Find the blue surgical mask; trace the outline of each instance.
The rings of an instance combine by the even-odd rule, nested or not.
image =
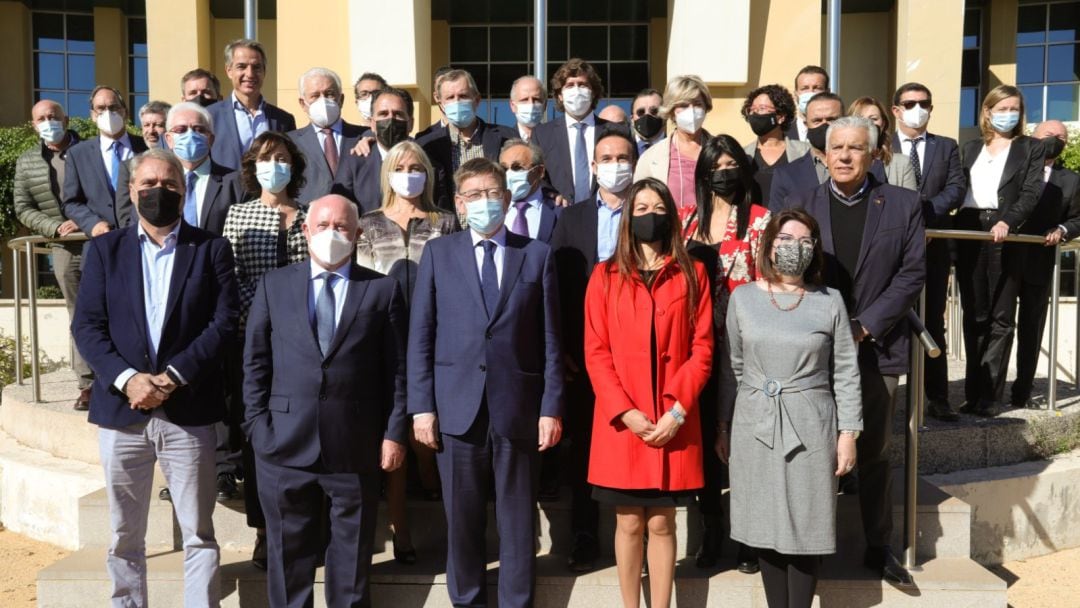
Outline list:
[[[475,113],[472,100],[456,101],[444,104],[444,110],[447,120],[456,127],[460,129],[470,126],[473,122],[475,118]]]
[[[481,199],[466,203],[467,222],[472,229],[478,233],[486,235],[495,231],[503,222],[505,215],[502,201],[498,199]]]
[[[191,163],[195,163],[202,160],[209,154],[210,150],[207,136],[188,128],[188,130],[180,134],[173,133],[173,146],[172,151],[182,160]],[[163,138],[163,142],[168,141]]]
[[[539,123],[543,113],[544,108],[543,104],[528,102],[517,103],[515,115],[517,122],[527,127],[534,127]]]
[[[990,122],[992,127],[997,131],[1001,133],[1007,133],[1011,131],[1018,125],[1020,118],[1020,113],[1015,111],[1009,112],[992,112]]]
[[[814,91],[809,91],[799,94],[798,99],[798,109],[799,113],[805,116],[806,108],[811,98],[818,93]]]
[[[57,145],[64,139],[66,132],[62,121],[54,120],[48,120],[34,124],[37,130],[41,139],[48,144]]]
[[[511,195],[511,200],[515,202],[520,201],[526,198],[532,189],[532,185],[529,181],[528,176],[531,170],[508,170],[506,173],[507,187]]]
[[[255,163],[256,169],[256,177],[261,187],[274,194],[278,193],[288,185],[291,179],[291,164],[274,161],[258,161]]]

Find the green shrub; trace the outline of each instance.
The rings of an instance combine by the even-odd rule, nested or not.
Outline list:
[[[1068,141],[1066,147],[1059,158],[1063,166],[1074,171],[1080,172],[1080,129],[1074,128],[1068,129]]]
[[[43,286],[39,286],[37,290],[37,299],[63,299],[63,294],[59,287],[54,285],[45,285]]]
[[[14,338],[6,335],[0,330],[0,386],[6,386],[15,383],[16,357],[16,342]],[[43,374],[58,370],[67,364],[66,360],[54,361],[41,351],[39,361],[39,371]],[[29,340],[23,339],[23,378],[30,378],[32,371]]]

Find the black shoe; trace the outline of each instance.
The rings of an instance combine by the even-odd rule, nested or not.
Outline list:
[[[75,411],[89,411],[90,403],[91,388],[80,389],[80,395],[73,404],[72,409]]]
[[[222,502],[235,499],[239,497],[239,493],[235,476],[230,473],[222,473],[217,475],[217,501]]]
[[[170,491],[168,487],[163,487],[160,491],[158,496],[160,500],[165,501],[171,502],[171,495]]]
[[[739,543],[739,547],[737,555],[737,570],[742,573],[747,574],[754,574],[760,571],[760,569],[756,552],[751,548]]]
[[[708,569],[713,568],[717,565],[720,542],[720,535],[721,531],[718,522],[712,521],[704,525],[701,537],[701,542],[695,554],[695,564],[698,569]],[[717,518],[710,518],[713,520]]]
[[[955,422],[959,420],[959,416],[951,407],[947,401],[932,399],[927,399],[925,413],[929,416],[938,420],[946,422]]]
[[[267,570],[267,555],[266,538],[264,534],[257,534],[256,541],[251,560],[252,564],[257,568],[264,571]]]
[[[880,576],[883,580],[903,586],[909,586],[913,584],[911,575],[892,553],[891,548],[887,545],[877,547],[868,547],[864,557],[864,564]]]
[[[987,417],[987,418],[997,416],[1001,411],[1001,406],[998,402],[988,399],[984,399],[979,401],[977,406],[973,413],[978,416]]]
[[[598,552],[597,543],[595,539],[583,534],[579,534],[576,538],[567,564],[570,571],[579,574],[590,572],[595,569],[595,563]]]
[[[968,414],[974,415],[977,409],[977,401],[968,400],[964,402],[958,410],[959,413]]]
[[[417,554],[415,548],[403,549],[399,549],[397,545],[396,535],[392,537],[393,553],[395,562],[406,565],[414,565],[417,560]]]

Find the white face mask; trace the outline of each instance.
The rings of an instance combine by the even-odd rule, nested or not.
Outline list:
[[[308,112],[312,123],[321,128],[328,127],[336,122],[340,116],[340,107],[335,100],[324,97],[320,97],[315,101],[308,104]]]
[[[705,119],[706,112],[704,107],[696,106],[689,106],[675,111],[675,120],[677,128],[687,134],[693,134],[699,131]]]
[[[633,178],[633,172],[630,163],[602,163],[597,165],[596,177],[598,186],[613,193],[619,193],[623,192],[632,184]]]
[[[124,119],[118,112],[107,111],[99,114],[95,121],[100,132],[110,136],[119,132],[124,128]]]
[[[414,198],[423,193],[426,184],[427,174],[422,172],[390,172],[388,178],[389,184],[393,191],[398,195],[409,199]]]
[[[515,115],[517,122],[526,127],[532,128],[539,124],[543,110],[543,105],[530,102],[516,103],[516,110]]]
[[[592,92],[588,87],[579,86],[571,88],[564,88],[562,91],[562,100],[565,111],[573,117],[577,119],[584,117],[591,110]]]
[[[311,237],[309,244],[309,253],[318,261],[332,267],[339,264],[355,252],[355,244],[339,231],[327,228]]]
[[[41,138],[45,143],[54,145],[58,144],[64,139],[66,132],[62,121],[54,120],[47,120],[34,124]]]
[[[906,127],[913,129],[921,129],[927,124],[930,114],[928,110],[917,105],[909,109],[904,109],[901,115],[901,120]]]
[[[364,121],[369,121],[371,117],[372,97],[370,96],[357,102],[357,107]]]

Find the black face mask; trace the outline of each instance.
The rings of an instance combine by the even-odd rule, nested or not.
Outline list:
[[[767,114],[752,114],[748,115],[747,120],[752,131],[756,135],[760,137],[773,130],[778,125],[776,112]]]
[[[217,102],[217,100],[212,98],[201,95],[198,95],[195,99],[191,100],[205,108]]]
[[[663,120],[654,115],[647,113],[633,121],[635,129],[642,138],[647,139],[651,139],[657,135],[663,128]]]
[[[376,120],[376,137],[379,143],[388,149],[408,138],[408,122],[391,118]]]
[[[717,195],[726,198],[735,193],[740,187],[742,183],[740,172],[737,168],[722,169],[714,170],[711,175],[710,186],[711,191]]]
[[[1057,137],[1052,136],[1041,139],[1041,141],[1044,147],[1044,158],[1048,160],[1059,158],[1065,147],[1065,142]]]
[[[824,123],[816,127],[808,129],[806,136],[809,144],[818,151],[824,152],[827,145],[826,135],[829,123]]]
[[[631,230],[634,236],[641,242],[649,243],[663,241],[670,237],[671,223],[671,219],[669,215],[656,213],[648,213],[643,215],[637,215],[631,216]]]
[[[176,222],[180,217],[180,208],[182,200],[180,192],[158,187],[138,191],[138,214],[154,227],[167,227]]]

